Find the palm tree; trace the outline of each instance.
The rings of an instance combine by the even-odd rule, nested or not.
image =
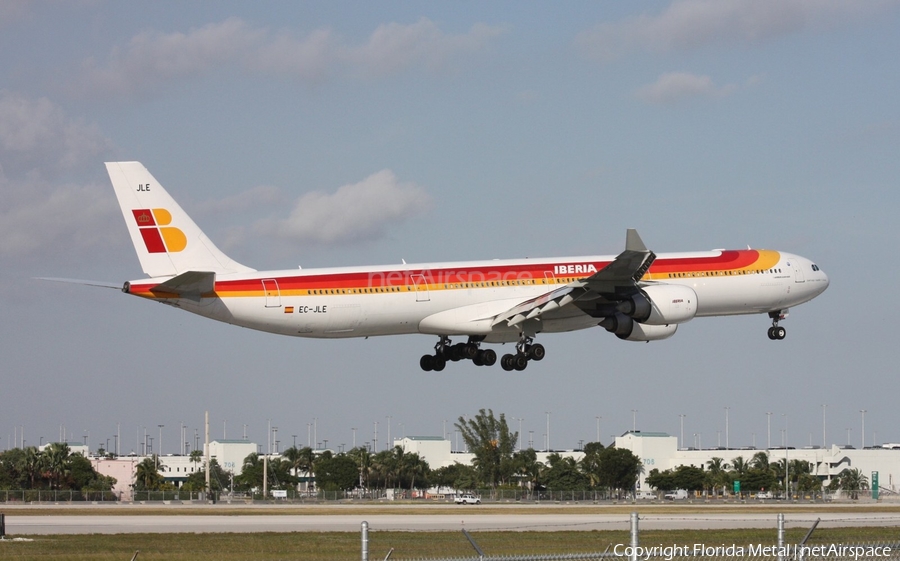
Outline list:
[[[20,461],[18,468],[23,474],[27,476],[30,481],[30,488],[35,489],[35,480],[41,473],[44,468],[45,458],[42,453],[38,451],[36,447],[31,446],[24,449],[24,454]]]
[[[365,488],[368,486],[369,473],[371,469],[372,461],[372,456],[366,447],[356,447],[348,452],[348,455],[352,457],[356,462],[358,467],[360,476],[359,481],[360,487]]]
[[[46,460],[44,464],[49,473],[50,478],[55,482],[55,488],[59,490],[62,477],[68,473],[67,465],[70,454],[70,449],[67,443],[52,443],[45,451]]]
[[[840,480],[839,489],[849,492],[850,498],[855,500],[858,499],[859,491],[869,489],[868,478],[857,468],[846,468],[839,474]]]
[[[708,474],[709,480],[714,492],[714,496],[718,496],[718,491],[720,484],[722,487],[723,493],[730,479],[728,475],[728,465],[721,457],[713,457],[707,462]]]
[[[770,469],[769,455],[767,451],[758,451],[753,457],[750,462],[750,466],[754,469],[758,469],[762,471],[769,471]]]
[[[135,477],[136,486],[141,487],[147,490],[157,490],[164,478],[158,472],[156,461],[153,457],[148,457],[136,466]]]

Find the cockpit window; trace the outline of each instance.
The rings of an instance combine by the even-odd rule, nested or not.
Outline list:
[[[816,264],[812,264],[811,266],[813,271],[818,271],[820,270],[818,266]]]

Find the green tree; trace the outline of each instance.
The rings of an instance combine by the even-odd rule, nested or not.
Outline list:
[[[367,488],[368,484],[369,473],[371,469],[372,461],[372,456],[367,447],[362,446],[351,449],[348,454],[356,463],[358,471],[358,479],[360,487]]]
[[[600,452],[600,462],[599,481],[600,485],[613,490],[628,491],[633,490],[643,470],[643,465],[640,459],[629,450],[616,448],[606,448]]]
[[[673,471],[671,470],[667,470],[660,472],[657,468],[653,468],[646,478],[646,483],[659,491],[670,491],[677,488]]]
[[[707,477],[706,473],[703,469],[688,465],[680,465],[675,469],[673,478],[676,489],[682,489],[694,492],[702,490],[706,483]]]
[[[456,463],[436,469],[431,472],[431,479],[432,483],[441,487],[452,488],[458,490],[473,490],[477,486],[478,474],[472,466]]]
[[[316,479],[318,488],[328,491],[345,491],[355,488],[358,483],[359,478],[359,474],[356,462],[352,457],[344,454],[338,454],[337,456],[326,458],[321,458],[317,463],[317,470]]]
[[[147,457],[135,467],[135,489],[140,490],[153,491],[158,490],[165,480],[158,470],[155,457]]]
[[[507,483],[515,469],[512,460],[514,442],[518,441],[518,433],[511,433],[503,413],[497,419],[492,410],[481,409],[477,415],[472,418],[467,419],[461,416],[455,426],[460,432],[468,448],[475,455],[473,463],[483,483],[492,487]]]
[[[600,475],[601,453],[605,446],[598,442],[590,442],[585,445],[583,449],[584,455],[579,464],[581,470],[589,479],[590,486],[594,488],[599,487]]]
[[[720,489],[724,490],[733,483],[728,473],[728,465],[721,457],[712,457],[707,463],[707,473],[708,483],[717,497]]]
[[[68,475],[69,467],[69,463],[70,449],[67,443],[52,443],[46,449],[44,453],[44,468],[46,469],[55,489],[59,489],[61,481],[64,477]]]
[[[532,447],[515,453],[513,457],[513,465],[514,473],[527,487],[532,492],[542,486],[542,478],[545,468],[544,464],[537,460],[537,456],[536,452]]]
[[[587,489],[590,485],[590,478],[578,469],[577,461],[570,457],[563,457],[557,453],[553,453],[548,456],[549,466],[544,474],[544,481],[547,488],[553,491],[570,491]]]
[[[18,471],[28,482],[28,488],[32,489],[36,488],[36,483],[41,477],[45,466],[46,460],[45,456],[35,447],[28,447],[22,450],[18,458]]]
[[[842,491],[846,491],[851,499],[856,500],[859,498],[859,492],[869,489],[869,485],[868,478],[857,468],[846,468],[838,475],[839,487]]]

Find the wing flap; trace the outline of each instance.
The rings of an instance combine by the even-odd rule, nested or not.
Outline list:
[[[595,300],[614,302],[639,291],[638,283],[650,267],[657,256],[646,247],[636,230],[628,229],[626,233],[626,246],[624,251],[605,267],[589,277],[578,280],[534,298],[525,301],[495,316],[491,325],[496,326],[504,322],[511,328],[528,320],[539,319],[545,313],[585,300],[584,306],[595,306]]]

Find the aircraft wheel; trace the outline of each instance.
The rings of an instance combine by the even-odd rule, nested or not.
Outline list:
[[[478,351],[478,352],[472,360],[473,364],[477,366],[483,366],[483,356],[482,351]]]
[[[528,358],[523,354],[517,354],[513,359],[514,369],[518,371],[523,371],[527,366],[528,362]]]
[[[487,349],[482,352],[481,360],[484,366],[491,366],[495,364],[497,360],[497,356],[495,351],[491,349]]]
[[[422,370],[427,372],[434,370],[434,356],[430,355],[423,355],[420,360],[420,366]]]
[[[439,356],[435,356],[433,359],[433,371],[442,371],[446,365],[446,361],[443,357]]]
[[[514,355],[509,354],[505,354],[501,360],[501,367],[506,371],[511,371],[515,368],[513,363],[515,359]]]
[[[544,346],[540,344],[532,345],[528,353],[528,357],[536,361],[540,361],[545,357],[546,353]]]
[[[784,327],[778,326],[773,328],[773,332],[775,340],[782,340],[785,338],[786,334],[786,330]]]
[[[454,362],[456,362],[462,359],[463,355],[462,351],[458,345],[454,345],[446,349],[445,353],[448,359]]]
[[[468,344],[463,344],[461,348],[463,357],[469,359],[474,360],[477,355],[479,351],[477,345],[470,343]]]
[[[771,340],[775,340],[776,339],[775,332],[775,327],[769,327],[767,331],[768,338]]]

